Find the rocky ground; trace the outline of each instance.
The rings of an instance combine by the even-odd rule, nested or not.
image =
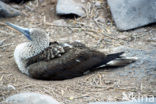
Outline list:
[[[156,26],[152,25],[145,27],[129,31],[121,32],[117,30],[113,21],[111,18],[111,14],[105,0],[90,0],[87,4],[85,11],[86,11],[86,16],[81,18],[69,19],[64,18],[56,16],[55,10],[56,2],[55,0],[45,0],[38,2],[38,0],[34,0],[22,5],[10,4],[15,8],[21,11],[23,13],[19,16],[14,18],[6,19],[0,19],[0,101],[13,94],[20,92],[38,92],[42,94],[46,94],[52,96],[59,101],[65,104],[79,104],[83,102],[83,104],[87,104],[88,102],[99,101],[117,101],[128,100],[134,98],[156,96],[156,80],[155,82],[156,74]],[[21,26],[30,28],[33,27],[37,27],[41,28],[50,33],[51,40],[54,41],[56,40],[61,42],[65,42],[69,41],[71,42],[76,40],[80,41],[88,46],[107,53],[112,53],[118,51],[125,50],[129,56],[136,56],[139,58],[137,62],[124,68],[112,69],[101,70],[82,77],[61,81],[44,81],[32,79],[22,74],[18,69],[14,61],[13,57],[13,53],[15,48],[17,44],[27,41],[25,37],[16,31],[13,30],[4,25],[5,22],[10,22]],[[100,2],[100,4],[96,2]]]

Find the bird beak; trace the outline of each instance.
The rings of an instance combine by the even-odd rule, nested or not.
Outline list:
[[[8,21],[6,24],[16,30],[20,32],[26,36],[29,40],[32,40],[30,36],[30,30],[28,28],[24,28],[13,24],[12,23],[8,23]]]

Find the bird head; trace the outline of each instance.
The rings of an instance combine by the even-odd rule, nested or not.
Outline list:
[[[7,25],[20,32],[23,34],[25,35],[23,36],[26,36],[28,40],[32,41],[33,42],[49,41],[49,36],[46,32],[41,29],[36,28],[32,28],[28,29],[30,28],[25,28],[15,25],[11,23],[6,23]]]

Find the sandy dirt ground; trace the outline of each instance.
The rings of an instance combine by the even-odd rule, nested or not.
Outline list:
[[[125,75],[120,75],[116,73],[126,72],[130,70],[136,70],[127,68],[129,67],[120,68],[112,70],[110,69],[97,71],[93,73],[80,77],[68,80],[60,81],[45,81],[32,79],[27,76],[22,74],[18,69],[14,61],[13,57],[13,53],[16,45],[21,43],[27,41],[25,37],[16,31],[10,29],[2,24],[6,22],[10,22],[21,26],[30,28],[33,27],[38,27],[43,29],[50,34],[51,40],[54,41],[65,42],[69,41],[71,42],[76,40],[80,41],[88,46],[107,53],[112,52],[114,48],[121,46],[125,46],[136,49],[148,50],[152,46],[156,46],[156,41],[150,41],[150,39],[156,36],[156,27],[155,25],[124,32],[119,32],[116,28],[114,23],[111,18],[111,15],[105,1],[101,0],[101,6],[96,7],[95,2],[97,0],[91,0],[87,3],[86,12],[87,16],[82,18],[72,19],[66,19],[56,16],[55,11],[56,1],[52,0],[43,0],[42,3],[37,0],[26,3],[23,5],[10,4],[14,7],[22,11],[22,15],[14,18],[6,19],[0,19],[0,39],[1,43],[0,48],[0,101],[13,94],[21,92],[38,92],[49,95],[53,97],[59,101],[65,104],[86,104],[93,101],[117,101],[128,100],[124,98],[135,93],[135,97],[150,96],[156,96],[156,88],[154,87],[156,83],[152,84],[148,82],[149,76],[139,79],[133,76],[133,71]],[[57,26],[56,24],[52,24],[54,21],[62,19],[67,23],[62,26]]]

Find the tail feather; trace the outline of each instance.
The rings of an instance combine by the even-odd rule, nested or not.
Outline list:
[[[97,68],[112,67],[122,67],[132,63],[136,61],[137,59],[137,57],[130,57],[122,56],[124,52],[120,52],[120,53],[111,54],[107,55],[106,59],[104,59],[104,62],[106,63],[104,63],[98,67]]]
[[[107,63],[106,66],[119,67],[127,65],[132,63],[136,61],[138,59],[135,57],[120,57],[122,58],[118,58]]]

